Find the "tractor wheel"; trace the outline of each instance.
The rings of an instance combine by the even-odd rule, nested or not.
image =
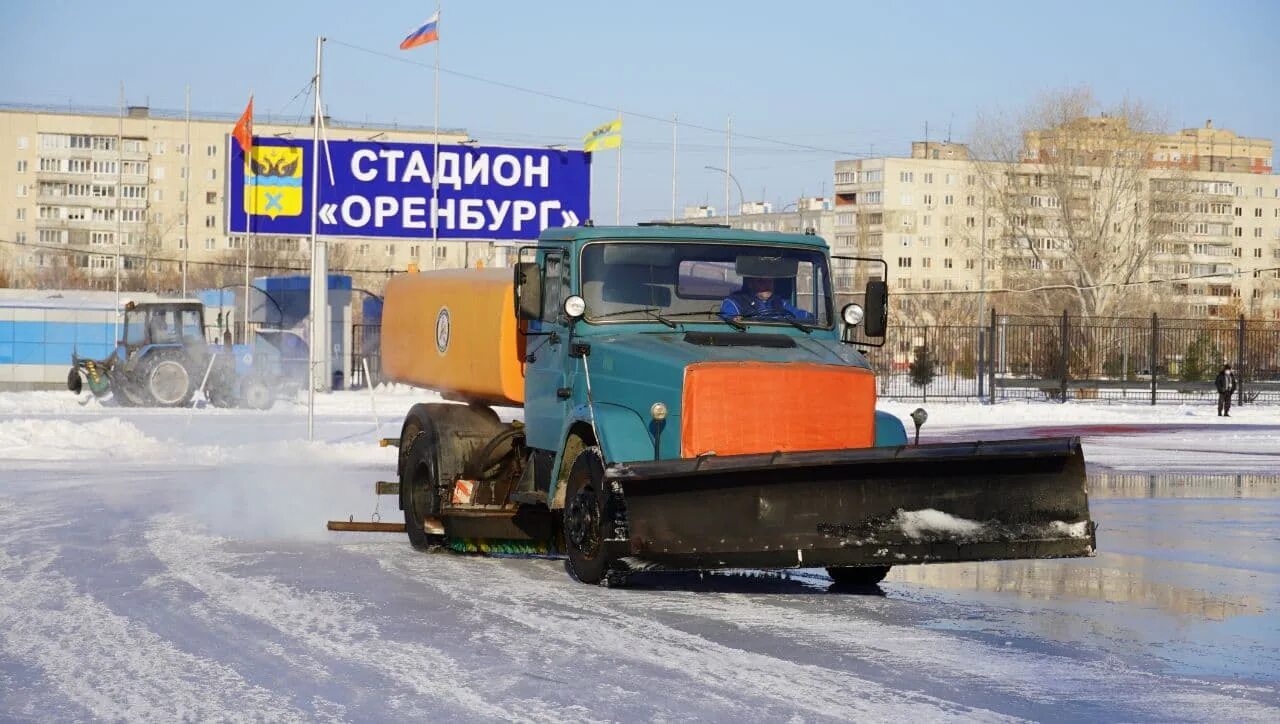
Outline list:
[[[590,584],[620,580],[614,564],[624,553],[615,541],[618,518],[623,516],[620,498],[608,490],[604,477],[603,458],[598,447],[592,446],[584,449],[574,461],[567,480],[563,525],[569,572],[579,582]]]
[[[178,354],[161,353],[152,356],[144,362],[141,379],[145,390],[156,405],[166,407],[179,407],[189,403],[195,391],[196,382]]]
[[[258,410],[267,410],[271,408],[274,402],[274,395],[271,389],[261,377],[249,377],[242,384],[242,399],[245,407]]]
[[[211,373],[205,387],[205,395],[210,403],[219,408],[229,408],[234,406],[236,401],[234,386],[234,378],[233,373],[215,368]]]
[[[124,407],[144,407],[152,404],[145,390],[133,377],[122,372],[115,372],[109,375],[109,388],[117,405]]]
[[[885,578],[891,567],[887,566],[865,566],[861,567],[827,567],[828,573],[836,584],[848,586],[872,586],[879,583]]]

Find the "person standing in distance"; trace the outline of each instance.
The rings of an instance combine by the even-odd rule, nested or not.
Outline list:
[[[1229,416],[1232,397],[1237,387],[1235,375],[1230,364],[1225,364],[1215,379],[1215,387],[1218,393],[1218,416]]]

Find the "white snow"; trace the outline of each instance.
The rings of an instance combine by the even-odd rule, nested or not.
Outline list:
[[[894,524],[908,537],[916,540],[935,536],[937,534],[949,534],[963,538],[977,534],[983,530],[985,524],[975,521],[957,517],[934,509],[924,509],[913,511],[898,511],[894,519]]]
[[[315,441],[307,441],[303,399],[284,401],[271,411],[126,409],[79,402],[68,392],[0,394],[0,720],[556,720],[839,720],[1170,719],[1280,721],[1280,570],[1275,567],[1275,494],[1227,492],[1207,501],[1120,492],[1091,498],[1100,536],[1097,559],[895,567],[879,596],[827,595],[822,574],[651,577],[626,590],[584,587],[569,580],[560,561],[495,559],[414,552],[401,536],[327,533],[326,518],[399,520],[396,502],[372,495],[373,480],[393,478],[397,450],[377,446],[377,438],[396,435],[408,407],[440,398],[405,386],[317,395]],[[921,442],[1080,433],[1089,464],[1136,471],[1276,472],[1280,449],[1280,408],[1244,406],[1220,420],[1211,408],[1038,403],[931,403]],[[979,534],[985,524],[924,507],[900,512],[893,522],[909,538]],[[1085,522],[1047,524],[1053,535],[1086,538]],[[882,401],[880,407],[904,418],[917,404]]]

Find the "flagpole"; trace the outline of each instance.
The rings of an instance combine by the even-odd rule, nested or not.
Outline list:
[[[725,179],[724,183],[725,189],[725,225],[729,226],[730,200],[731,153],[732,115],[727,117],[726,136],[726,148]]]
[[[257,195],[256,190],[251,194],[252,202],[252,212],[248,217],[246,225],[245,248],[244,291],[244,314],[242,324],[241,344],[249,344],[248,327],[250,315],[250,257],[253,234],[253,224],[256,217],[257,207]],[[250,118],[250,148],[241,150],[250,155],[252,146],[252,112]],[[251,88],[249,106],[252,107],[254,94]]]
[[[620,142],[617,148],[616,179],[616,198],[615,221],[616,225],[621,225],[622,184],[623,154],[623,149]],[[622,118],[622,113],[619,108],[617,118],[620,129]]]
[[[672,157],[672,188],[671,219],[674,223],[676,219],[677,207],[677,158],[678,136],[678,114],[673,114],[673,134]]]
[[[309,340],[308,349],[308,404],[307,427],[308,440],[314,440],[314,419],[315,391],[318,380],[317,367],[318,361],[317,349],[322,323],[320,318],[325,310],[318,308],[317,301],[321,296],[317,288],[320,269],[319,264],[323,263],[323,254],[317,234],[319,163],[318,154],[319,148],[321,105],[320,98],[323,36],[317,36],[314,84],[313,139],[312,150],[310,229],[311,255],[310,295],[311,299]],[[327,286],[327,277],[324,281]]]
[[[189,233],[190,217],[190,173],[191,141],[190,136],[191,124],[190,103],[190,87],[188,83],[185,94],[185,167],[184,174],[185,184],[184,193],[182,283],[182,297],[187,298],[188,286],[189,248],[190,244]]]
[[[116,249],[115,260],[115,275],[114,282],[116,299],[117,331],[116,340],[120,339],[119,332],[119,322],[121,311],[121,266],[122,262],[121,245],[123,241],[121,221],[122,216],[123,166],[123,128],[125,109],[125,94],[123,80],[120,85],[117,145],[117,179],[115,193],[115,206],[116,224],[115,245]]]
[[[434,73],[434,100],[433,107],[434,125],[433,144],[431,224],[432,232],[431,254],[433,270],[437,265],[438,228],[439,220],[438,206],[439,170],[439,140],[440,44],[438,24],[441,7],[438,1],[436,11],[437,37],[433,44],[435,52]]]

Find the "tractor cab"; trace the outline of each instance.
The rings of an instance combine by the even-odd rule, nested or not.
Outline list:
[[[205,346],[203,315],[203,306],[198,302],[157,302],[137,304],[130,302],[125,306],[122,333],[122,339],[118,341],[122,357],[127,361],[146,348],[154,346],[164,348],[186,348],[201,347]]]

